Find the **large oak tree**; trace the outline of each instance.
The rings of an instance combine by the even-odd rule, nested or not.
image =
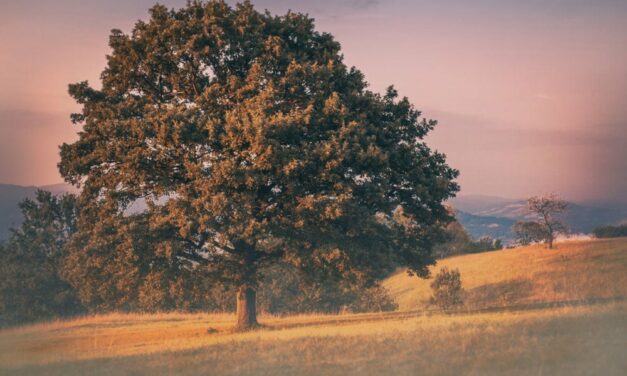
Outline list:
[[[82,240],[89,237],[95,222],[122,217],[138,199],[146,200],[151,232],[164,235],[156,250],[181,268],[208,267],[210,279],[237,286],[238,327],[247,328],[256,325],[255,290],[260,266],[281,262],[290,263],[306,273],[370,282],[395,266],[407,266],[411,272],[424,276],[433,260],[430,247],[441,238],[441,229],[451,218],[441,203],[457,191],[456,172],[446,164],[444,155],[431,150],[422,140],[437,123],[424,119],[406,98],[400,99],[392,87],[383,95],[370,92],[361,72],[344,64],[339,45],[330,34],[315,31],[313,19],[291,11],[282,17],[256,11],[248,1],[232,8],[222,1],[192,2],[180,10],[171,10],[159,5],[151,8],[149,21],[138,21],[129,35],[114,29],[110,37],[111,50],[99,90],[84,82],[70,85],[70,93],[83,108],[71,118],[82,127],[79,140],[61,147],[60,171],[67,181],[82,186],[81,202],[84,213],[78,229]],[[80,242],[75,242],[72,252],[82,252]]]

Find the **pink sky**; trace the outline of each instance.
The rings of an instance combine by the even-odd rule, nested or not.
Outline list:
[[[427,142],[448,155],[450,164],[461,171],[462,194],[485,194],[519,198],[552,190],[574,200],[627,201],[627,21],[627,1],[534,0],[522,1],[390,1],[358,0],[314,2],[269,0],[253,2],[260,8],[282,13],[289,9],[306,12],[316,19],[317,29],[330,32],[341,42],[346,62],[361,69],[375,91],[393,84],[429,117],[441,122]],[[69,114],[78,109],[67,94],[67,84],[87,79],[94,84],[104,66],[108,33],[112,27],[130,31],[135,19],[145,18],[152,1],[115,1],[99,2],[61,0],[54,2],[27,1],[0,4],[0,182],[27,185],[43,185],[62,181],[56,169],[59,143],[72,141],[76,130],[69,120]],[[169,6],[182,6],[185,1],[164,1]]]

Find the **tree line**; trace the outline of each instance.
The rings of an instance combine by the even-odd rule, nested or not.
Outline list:
[[[627,237],[627,223],[623,223],[625,224],[599,226],[593,230],[593,234],[598,238],[606,238],[623,237]]]
[[[234,289],[210,282],[202,268],[182,270],[170,270],[154,256],[154,250],[143,248],[156,246],[145,239],[124,250],[127,261],[123,263],[112,262],[102,271],[98,265],[84,263],[79,259],[70,256],[67,247],[72,236],[76,234],[76,221],[79,210],[77,197],[69,194],[59,197],[45,191],[38,191],[35,198],[21,202],[20,207],[24,220],[21,226],[12,230],[11,238],[4,244],[0,244],[0,327],[37,321],[67,317],[87,313],[101,313],[113,311],[132,312],[149,312],[173,310],[194,312],[199,311],[231,312],[235,310]],[[339,280],[317,280],[286,264],[276,264],[264,269],[259,284],[259,309],[274,314],[313,312],[335,313],[341,310],[356,312],[394,310],[397,306],[380,285],[366,286]],[[136,226],[143,226],[139,215],[129,216],[129,221],[139,222]],[[125,236],[141,236],[141,228],[136,228],[139,232],[129,233]]]

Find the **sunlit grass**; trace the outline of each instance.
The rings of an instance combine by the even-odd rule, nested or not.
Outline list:
[[[232,319],[221,315],[199,315],[169,314],[156,317],[137,315],[111,315],[96,318],[8,330],[0,333],[0,362],[6,371],[25,374],[45,372],[51,374],[209,374],[382,374],[387,369],[393,374],[413,374],[420,369],[426,374],[455,374],[469,367],[482,374],[512,367],[536,374],[543,366],[553,374],[572,374],[574,362],[587,371],[605,371],[586,374],[620,374],[617,367],[625,367],[627,303],[614,303],[591,306],[567,307],[536,310],[449,315],[334,315],[300,316],[285,318],[262,317],[263,329],[244,333],[231,333]],[[218,328],[218,333],[207,333],[208,327]]]

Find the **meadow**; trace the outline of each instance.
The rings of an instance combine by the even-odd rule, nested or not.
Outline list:
[[[434,270],[446,266],[460,269],[466,293],[466,306],[455,312],[438,312],[427,306],[429,281],[410,278],[401,270],[383,283],[399,302],[400,311],[388,313],[283,316],[261,315],[263,327],[254,331],[238,333],[231,330],[235,318],[228,314],[109,314],[7,329],[0,332],[0,373],[14,375],[121,375],[197,374],[218,375],[337,375],[416,375],[623,375],[627,374],[627,239],[560,243],[555,251],[536,246],[455,257],[440,261]]]

